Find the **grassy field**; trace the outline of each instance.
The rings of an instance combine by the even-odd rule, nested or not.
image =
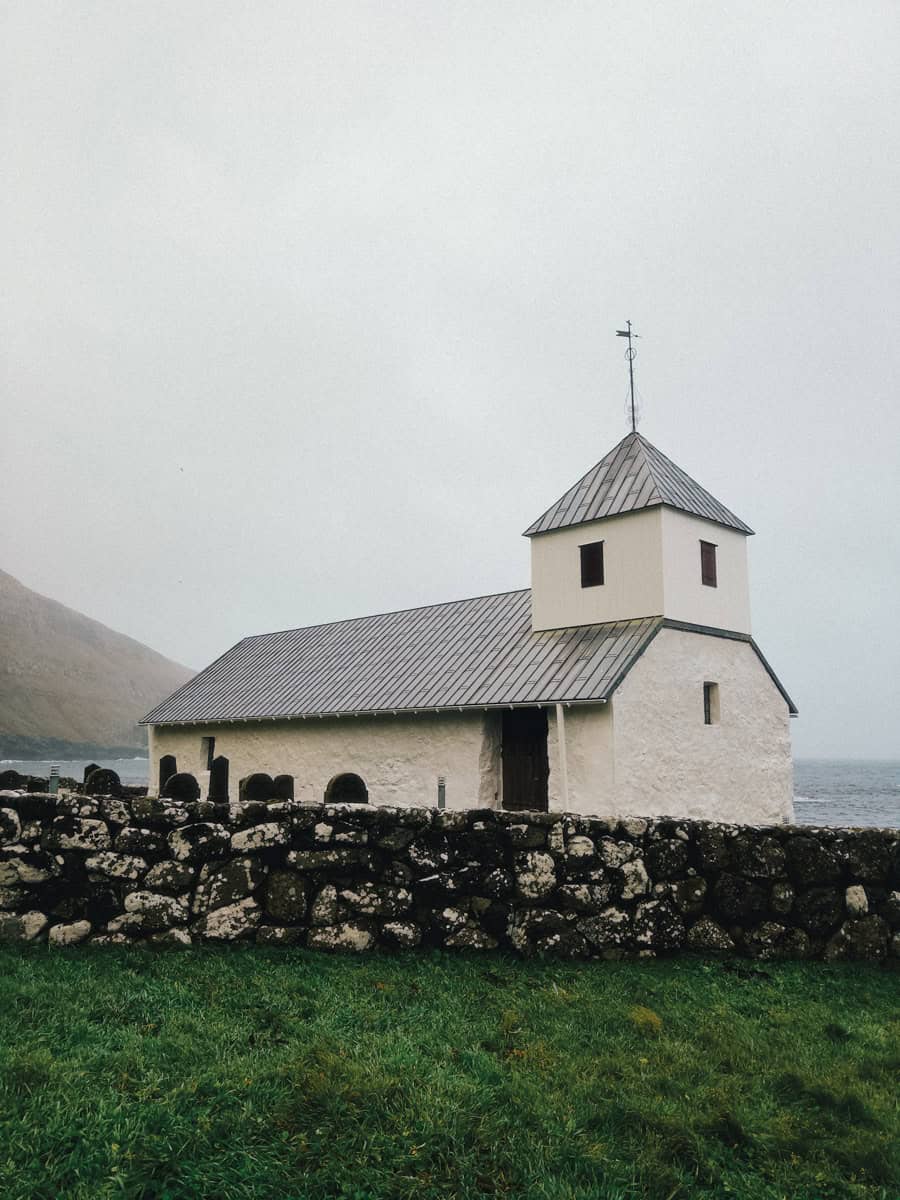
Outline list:
[[[900,1133],[897,1086],[900,1075],[900,975],[872,967],[696,961],[567,965],[420,954],[397,957],[332,958],[305,951],[78,949],[63,952],[36,948],[0,950],[0,1194],[5,1198],[276,1198],[280,1200],[515,1197],[555,1200],[611,1200],[734,1197],[749,1200],[900,1197]]]

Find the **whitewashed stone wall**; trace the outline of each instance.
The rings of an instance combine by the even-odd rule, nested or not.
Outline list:
[[[793,786],[788,707],[749,643],[664,628],[621,684],[612,701],[615,755],[615,811],[735,822],[776,823],[793,820]],[[703,685],[706,681],[719,683],[720,721],[712,726],[703,724]]]
[[[229,758],[231,791],[236,797],[238,780],[257,772],[294,775],[296,800],[321,804],[328,784],[337,774],[354,773],[364,780],[373,804],[413,805],[430,796],[436,804],[438,775],[446,778],[446,803],[448,808],[492,807],[499,802],[500,780],[499,728],[496,714],[475,712],[441,714],[278,721],[187,727],[158,727],[151,730],[150,758],[154,772],[162,755],[175,755],[179,769],[203,778],[206,764],[202,756],[201,738],[215,736],[215,753]],[[151,792],[159,780],[151,776]]]

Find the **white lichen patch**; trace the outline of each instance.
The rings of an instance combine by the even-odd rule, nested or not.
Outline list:
[[[233,851],[240,853],[250,852],[287,844],[288,838],[288,830],[283,826],[273,822],[255,826],[249,829],[240,831],[231,836],[231,847]]]
[[[85,867],[88,872],[98,876],[129,881],[137,881],[148,868],[147,862],[142,857],[123,855],[108,851],[89,856],[85,861]]]
[[[89,936],[92,927],[89,921],[83,920],[73,923],[56,925],[50,929],[48,939],[49,945],[60,947],[77,944],[83,941]]]
[[[521,855],[517,864],[516,884],[519,894],[526,899],[538,899],[552,892],[556,885],[555,863],[553,857],[547,853],[536,851]]]
[[[620,897],[625,900],[633,899],[648,893],[650,885],[647,871],[641,859],[635,859],[624,864],[621,869],[623,881]]]

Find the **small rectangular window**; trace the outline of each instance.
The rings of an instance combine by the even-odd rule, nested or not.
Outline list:
[[[718,724],[720,719],[719,690],[718,684],[713,682],[704,682],[703,687],[704,713],[704,724],[709,725]]]
[[[205,770],[211,770],[215,753],[215,737],[203,737],[201,740],[201,761],[205,761]]]
[[[711,587],[717,587],[717,581],[716,544],[700,540],[701,558],[701,572],[702,584]]]
[[[581,585],[583,588],[604,585],[604,570],[603,541],[592,543],[580,546]]]

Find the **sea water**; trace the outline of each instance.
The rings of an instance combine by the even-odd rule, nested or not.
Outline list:
[[[900,761],[796,759],[794,765],[795,823],[807,825],[900,827]],[[61,776],[81,780],[88,760],[61,761],[43,760],[1,760],[0,770],[13,769],[23,774],[48,777],[52,765],[58,766]],[[146,787],[149,777],[149,761],[145,756],[129,759],[99,760],[97,765],[115,770],[124,784]]]
[[[807,825],[900,827],[900,760],[858,760],[796,759],[794,765],[795,823]]]

